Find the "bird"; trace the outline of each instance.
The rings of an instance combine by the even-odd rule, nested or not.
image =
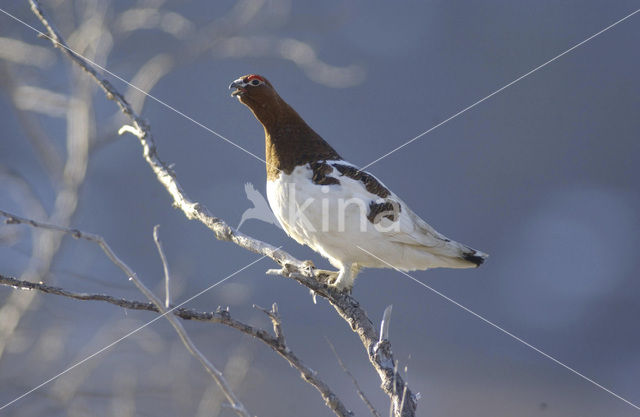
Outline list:
[[[248,209],[243,212],[241,219],[235,230],[239,230],[242,225],[246,220],[251,219],[260,220],[267,223],[272,224],[281,229],[281,226],[275,217],[268,203],[260,192],[256,190],[252,183],[248,182],[245,185],[245,193],[248,199],[252,202],[254,207]]]
[[[338,290],[351,292],[356,277],[362,268],[393,268],[404,272],[437,268],[471,268],[480,266],[489,255],[445,237],[412,211],[405,202],[373,175],[344,160],[333,147],[314,131],[292,107],[282,99],[273,86],[264,76],[251,74],[236,79],[229,86],[232,95],[250,110],[263,127],[265,136],[267,198],[272,211],[287,235],[325,257],[338,271],[329,284]]]

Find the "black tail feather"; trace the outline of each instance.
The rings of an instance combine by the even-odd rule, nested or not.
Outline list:
[[[473,250],[471,252],[467,252],[463,254],[462,258],[474,264],[478,267],[485,262],[485,257],[477,255],[477,251]]]

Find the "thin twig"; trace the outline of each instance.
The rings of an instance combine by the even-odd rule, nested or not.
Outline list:
[[[353,374],[351,373],[342,360],[332,342],[325,336],[325,339],[329,345],[335,356],[339,364],[342,369],[351,379],[355,387],[358,394],[361,399],[369,409],[372,414],[376,417],[382,417],[372,404],[361,389],[357,380]]]
[[[158,232],[160,225],[155,225],[153,231],[153,236],[163,267],[164,272],[165,292],[165,308],[170,308],[171,303],[170,280],[170,275],[167,258],[164,252],[162,244]]]
[[[254,304],[253,307],[263,312],[269,317],[272,322],[272,324],[276,338],[283,348],[288,349],[286,346],[286,342],[283,334],[281,320],[279,315],[277,303],[273,302],[271,311]]]
[[[379,342],[381,342],[384,340],[389,340],[389,332],[391,315],[392,309],[392,305],[388,305],[385,309],[383,313],[383,318],[381,322]]]
[[[393,355],[389,341],[379,342],[379,333],[357,300],[328,286],[317,279],[314,270],[288,253],[267,243],[251,237],[233,229],[221,219],[214,216],[203,204],[193,201],[187,197],[173,170],[158,157],[156,145],[149,124],[136,113],[123,96],[112,86],[110,82],[99,75],[90,64],[71,50],[45,16],[37,0],[29,0],[33,11],[46,28],[47,33],[46,37],[69,58],[83,69],[102,89],[108,99],[115,101],[123,113],[131,119],[133,126],[123,128],[137,137],[142,145],[144,158],[154,172],[158,180],[172,197],[174,207],[181,209],[187,218],[197,220],[213,231],[217,239],[232,242],[244,249],[270,258],[280,265],[281,269],[268,271],[294,280],[328,300],[341,317],[350,325],[352,330],[359,336],[371,363],[381,379],[381,387],[394,403],[394,412],[397,417],[414,417],[417,404],[416,396],[407,388],[404,402],[399,394],[405,386],[402,378],[394,367]]]

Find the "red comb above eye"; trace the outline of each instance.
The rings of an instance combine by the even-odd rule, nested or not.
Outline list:
[[[263,77],[254,74],[247,77],[247,81],[245,82],[248,82],[254,79],[256,79],[263,82],[265,81]]]

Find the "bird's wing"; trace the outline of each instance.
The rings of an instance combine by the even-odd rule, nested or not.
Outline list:
[[[401,205],[401,209],[399,217],[399,226],[395,231],[392,227],[385,235],[392,241],[409,245],[425,246],[431,248],[444,248],[451,241],[443,235],[438,232],[431,226],[412,211],[405,203],[398,199]],[[398,198],[394,194],[393,197]]]
[[[340,171],[341,175],[331,174],[343,181],[344,176],[349,176],[356,182],[353,186],[357,187],[360,198],[370,198],[373,203],[383,204],[388,203],[386,210],[378,217],[383,223],[382,233],[389,241],[402,244],[432,248],[436,252],[447,252],[454,247],[460,246],[438,232],[431,226],[417,215],[394,193],[373,175],[365,171],[359,171],[355,165],[341,161],[331,164]],[[344,168],[340,169],[339,164],[356,169],[357,173],[350,172]],[[391,222],[400,222],[396,227],[388,227]],[[384,214],[389,214],[388,218]]]

